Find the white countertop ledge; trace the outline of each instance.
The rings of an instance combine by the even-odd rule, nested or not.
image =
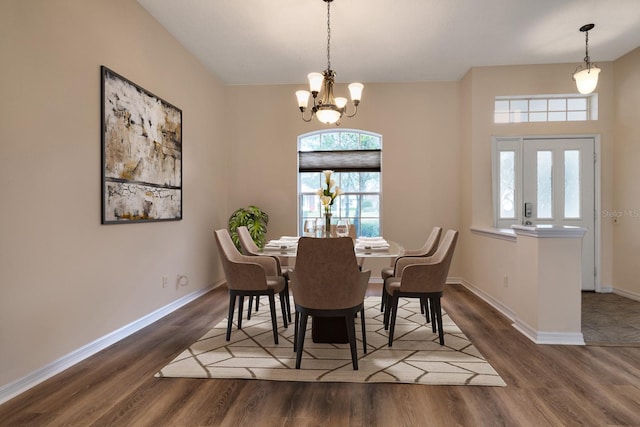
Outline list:
[[[539,224],[534,226],[516,225],[512,225],[512,228],[517,235],[522,235],[540,238],[583,238],[587,231],[586,228],[574,226],[559,226],[548,224],[549,225]]]
[[[486,237],[516,242],[516,235],[514,230],[506,228],[483,227],[479,226],[470,226],[470,231],[474,234],[480,235]]]

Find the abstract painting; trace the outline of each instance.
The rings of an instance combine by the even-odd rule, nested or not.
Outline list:
[[[102,224],[182,220],[182,111],[106,67],[101,66],[102,84]]]

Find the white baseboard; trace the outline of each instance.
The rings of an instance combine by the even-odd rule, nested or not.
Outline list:
[[[628,291],[621,289],[613,288],[613,293],[633,300],[640,301],[640,294],[629,291]]]
[[[517,318],[512,325],[517,330],[528,338],[533,342],[537,344],[560,345],[585,345],[584,339],[582,333],[539,332],[534,329],[524,322]]]
[[[498,311],[511,321],[513,327],[532,341],[537,344],[572,345],[585,345],[582,333],[568,333],[546,332],[537,331],[519,319],[512,310],[466,280],[462,279],[461,284]]]
[[[490,305],[495,309],[505,316],[508,320],[514,321],[515,317],[515,313],[508,307],[503,304],[468,281],[461,278],[459,284],[461,284],[470,291]]]
[[[190,293],[155,311],[141,318],[86,345],[15,381],[0,387],[0,404],[5,402],[74,365],[147,326],[198,298],[222,283],[221,283]]]

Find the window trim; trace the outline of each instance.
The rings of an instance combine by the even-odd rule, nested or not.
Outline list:
[[[341,129],[322,129],[298,135],[297,140],[297,159],[298,163],[297,172],[297,223],[298,233],[301,234],[302,218],[301,219],[302,196],[312,194],[308,192],[301,192],[300,173],[319,172],[330,169],[337,173],[362,172],[362,173],[373,172],[379,174],[379,188],[377,192],[369,192],[363,191],[351,192],[347,194],[359,196],[378,195],[379,210],[378,214],[380,235],[383,235],[383,227],[382,208],[383,204],[382,183],[383,176],[382,171],[382,158],[383,136],[377,133],[356,129]],[[371,136],[379,140],[379,148],[356,150],[351,149],[343,150],[304,150],[300,148],[303,140],[316,135],[320,136],[335,133],[353,133]],[[330,163],[324,164],[320,163],[300,165],[301,156],[311,159],[315,154],[317,159],[329,159],[339,153],[346,153],[351,158],[341,164]],[[367,153],[364,160],[357,153]],[[370,218],[360,216],[361,221]]]
[[[501,96],[494,96],[493,123],[497,125],[504,125],[520,123],[562,123],[598,120],[598,93],[587,94],[589,95],[575,94],[553,94],[531,95]],[[581,112],[585,110],[577,110],[569,109],[569,99],[586,99],[586,119],[584,120],[569,120],[568,117],[570,113],[578,111]],[[513,116],[519,112],[511,109],[511,103],[515,101],[527,101],[527,120],[519,121],[512,120]],[[545,111],[540,110],[530,111],[530,102],[534,100],[544,100],[548,103]],[[565,100],[565,106],[564,110],[549,110],[549,102],[553,100]],[[496,103],[499,101],[507,101],[509,104],[509,111],[496,111]],[[565,120],[549,120],[549,113],[565,113]],[[546,113],[546,120],[531,120],[531,113]],[[497,114],[507,114],[509,121],[496,121]]]

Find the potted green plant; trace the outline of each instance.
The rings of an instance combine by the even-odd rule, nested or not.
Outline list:
[[[240,208],[233,212],[228,221],[228,229],[234,243],[239,250],[241,249],[237,232],[237,228],[241,226],[246,226],[252,238],[258,247],[264,247],[267,228],[269,218],[268,214],[258,207],[252,205],[245,208]]]

